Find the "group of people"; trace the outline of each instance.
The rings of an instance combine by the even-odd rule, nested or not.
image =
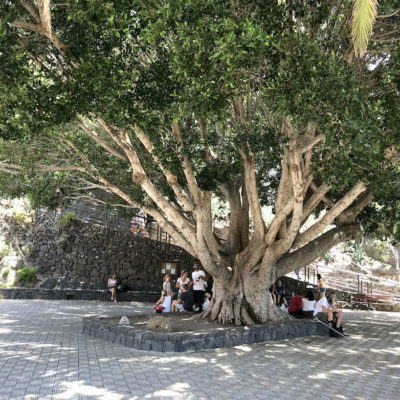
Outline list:
[[[342,320],[342,310],[339,309],[336,304],[336,295],[332,292],[327,296],[324,280],[320,274],[317,275],[318,281],[318,287],[319,297],[318,301],[315,300],[313,291],[309,289],[304,297],[300,295],[293,296],[288,307],[288,312],[292,314],[298,314],[298,313],[315,317],[322,321],[327,323],[331,329],[331,336],[343,335]]]
[[[151,217],[147,215],[147,213],[142,209],[140,209],[137,215],[134,215],[131,221],[131,232],[135,235],[141,236],[144,237],[149,237],[148,229],[151,222]]]
[[[201,270],[199,264],[196,263],[190,280],[188,271],[182,271],[181,276],[176,280],[175,289],[178,289],[176,301],[174,298],[174,293],[172,289],[171,278],[170,274],[166,274],[163,281],[163,288],[160,299],[156,303],[154,313],[169,312],[174,312],[181,311],[194,312],[206,310],[210,303],[211,297],[211,293],[207,292],[208,282],[208,278],[203,270]]]

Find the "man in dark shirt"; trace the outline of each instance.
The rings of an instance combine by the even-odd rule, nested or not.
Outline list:
[[[186,285],[182,285],[182,290],[180,299],[173,302],[171,310],[174,312],[175,311],[184,311],[193,312],[193,294],[192,292],[188,290],[188,286],[185,284]]]

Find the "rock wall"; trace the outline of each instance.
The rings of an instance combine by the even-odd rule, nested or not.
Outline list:
[[[162,262],[178,260],[178,271],[184,269],[192,269],[195,259],[184,250],[176,246],[154,241],[150,239],[133,236],[130,232],[115,230],[109,230],[103,227],[74,220],[72,225],[62,230],[58,229],[57,221],[50,214],[42,214],[27,228],[20,228],[15,223],[9,234],[14,242],[18,242],[20,248],[30,248],[28,260],[31,265],[38,267],[38,272],[43,280],[40,287],[51,289],[55,287],[63,288],[103,289],[107,280],[112,273],[116,273],[119,280],[128,290],[160,290],[162,283],[160,268]]]

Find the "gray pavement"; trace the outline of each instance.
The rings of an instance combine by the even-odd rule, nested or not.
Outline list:
[[[344,316],[346,330],[351,336],[351,341],[326,337],[309,337],[294,340],[242,346],[226,349],[209,350],[194,353],[164,354],[135,350],[82,335],[81,316],[98,314],[120,315],[152,311],[152,306],[144,303],[108,303],[81,301],[0,300],[0,400],[17,399],[47,400],[54,399],[95,399],[110,400],[143,399],[268,399],[280,400],[323,399],[379,400],[400,398],[400,313],[362,312],[346,312]]]

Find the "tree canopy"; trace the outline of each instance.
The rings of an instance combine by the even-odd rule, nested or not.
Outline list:
[[[398,145],[399,141],[400,27],[395,1],[381,1],[366,53],[360,52],[351,39],[352,1],[230,1],[218,0],[122,1],[72,0],[62,4],[45,0],[4,0],[0,6],[0,191],[6,195],[28,194],[35,204],[55,205],[55,187],[61,187],[69,199],[98,195],[99,191],[111,193],[109,200],[125,207],[145,207],[179,245],[198,257],[217,281],[241,281],[246,288],[246,276],[257,276],[263,291],[276,276],[313,260],[339,241],[355,238],[361,221],[366,229],[400,236],[397,224],[399,183]],[[210,315],[224,322],[234,320],[238,323],[271,318],[273,311],[263,303],[257,309],[250,295],[228,293],[231,313],[216,301]],[[230,204],[229,236],[223,240],[212,230],[211,195],[224,197]],[[276,216],[268,227],[262,219],[261,205],[272,205]],[[310,214],[322,216],[311,228],[302,226]],[[246,304],[237,311],[233,303]],[[333,224],[337,226],[319,236]]]

